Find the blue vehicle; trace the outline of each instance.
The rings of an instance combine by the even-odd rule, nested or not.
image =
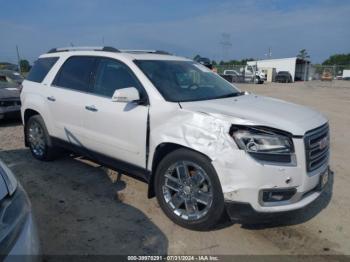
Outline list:
[[[12,261],[10,257],[21,255],[24,261],[35,261],[39,259],[39,240],[35,223],[33,217],[30,201],[26,193],[9,168],[0,160],[0,257],[5,261]]]

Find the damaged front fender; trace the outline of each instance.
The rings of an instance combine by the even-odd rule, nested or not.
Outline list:
[[[149,197],[153,196],[153,176],[158,164],[165,155],[181,146],[197,152],[206,156],[210,159],[215,168],[220,167],[217,173],[224,192],[232,191],[231,182],[231,178],[226,175],[228,171],[222,172],[222,168],[235,172],[240,161],[245,158],[246,153],[238,148],[235,142],[229,133],[232,124],[241,125],[252,125],[257,124],[245,119],[241,119],[233,116],[182,109],[174,106],[170,107],[163,106],[162,111],[156,110],[150,112],[150,137],[148,167],[152,174],[150,181],[149,193]],[[160,150],[164,144],[170,146],[167,150]]]

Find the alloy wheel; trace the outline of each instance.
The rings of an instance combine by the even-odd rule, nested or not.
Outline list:
[[[164,183],[162,187],[164,200],[173,213],[185,220],[198,220],[205,216],[209,211],[213,201],[213,195],[211,182],[209,177],[205,171],[201,167],[194,163],[189,161],[179,161],[168,168],[164,176],[165,176]]]

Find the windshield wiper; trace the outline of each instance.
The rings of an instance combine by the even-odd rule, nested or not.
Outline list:
[[[245,92],[238,92],[236,93],[232,93],[220,96],[215,98],[216,99],[227,98],[231,97],[235,97],[243,95],[245,95]]]

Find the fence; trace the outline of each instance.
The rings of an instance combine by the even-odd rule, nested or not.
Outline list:
[[[312,65],[310,66],[309,75],[309,79],[307,80],[322,80],[322,75],[326,74],[330,74],[332,77],[332,79],[342,79],[343,71],[345,69],[350,69],[350,65]]]

